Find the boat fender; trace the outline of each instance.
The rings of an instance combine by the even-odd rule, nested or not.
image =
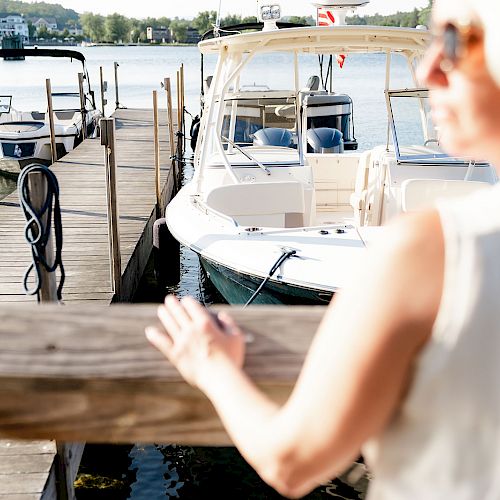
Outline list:
[[[154,223],[153,230],[153,255],[155,274],[156,279],[159,285],[163,287],[170,285],[174,285],[178,283],[180,279],[180,246],[168,229],[166,218],[160,218]]]
[[[193,118],[190,130],[190,135],[191,137],[190,144],[193,151],[196,149],[197,142],[199,134],[201,120],[199,115],[195,115],[197,116]]]

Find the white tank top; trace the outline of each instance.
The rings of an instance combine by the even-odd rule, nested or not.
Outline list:
[[[500,185],[480,191],[462,200],[443,203],[438,207],[443,228],[445,245],[445,270],[443,295],[431,338],[415,364],[415,373],[410,390],[396,417],[381,436],[365,445],[363,452],[374,476],[368,495],[368,500],[500,500]]]

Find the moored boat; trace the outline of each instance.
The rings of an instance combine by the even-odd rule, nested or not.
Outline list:
[[[342,25],[346,9],[355,7],[354,2],[321,2],[317,23],[326,10],[331,26],[273,29],[272,24],[279,19],[275,9],[260,8],[264,31],[219,36],[199,43],[203,55],[218,54],[215,75],[206,81],[203,112],[195,154],[195,175],[172,201],[166,212],[168,227],[176,239],[197,253],[211,280],[229,303],[327,303],[333,294],[348,283],[372,238],[378,237],[384,224],[399,214],[421,210],[430,206],[438,199],[471,192],[497,182],[495,171],[487,163],[474,163],[465,158],[450,158],[439,148],[439,132],[433,127],[427,104],[428,92],[418,86],[414,67],[425,50],[430,36],[427,30],[417,29]],[[332,61],[349,64],[358,54],[381,54],[386,58],[384,90],[378,97],[385,102],[392,141],[369,149],[357,140],[354,131],[353,100],[348,93],[337,93],[332,80]],[[290,54],[293,64],[290,87],[274,89],[261,84],[247,85],[252,59],[284,53]],[[330,57],[328,68],[320,67],[320,77],[313,75],[304,88],[300,84],[300,72],[303,56]],[[391,90],[391,66],[395,57],[404,57],[413,86]]]
[[[96,107],[94,94],[91,88],[85,58],[80,52],[71,50],[49,49],[6,49],[0,51],[0,57],[15,57],[21,54],[25,57],[63,58],[80,61],[82,65],[83,81],[83,100],[80,96],[77,74],[75,72],[75,87],[79,90],[74,92],[54,92],[52,95],[54,107],[54,127],[57,155],[58,159],[73,149],[81,142],[84,137],[94,137],[98,131],[98,125],[101,114]],[[27,164],[35,162],[50,164],[52,159],[49,117],[46,110],[21,111],[16,108],[15,95],[0,95],[0,170],[16,174]]]

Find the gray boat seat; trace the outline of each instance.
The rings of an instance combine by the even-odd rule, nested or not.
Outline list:
[[[307,132],[307,140],[308,144],[312,149],[314,153],[324,154],[325,153],[344,153],[344,147],[342,133],[338,129],[325,127],[320,128],[309,129]]]
[[[281,128],[264,128],[255,132],[254,135],[253,144],[256,146],[275,146],[289,148],[293,147],[293,136],[291,132],[287,129]]]

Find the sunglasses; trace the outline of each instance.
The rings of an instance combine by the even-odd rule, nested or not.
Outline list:
[[[451,22],[446,24],[440,33],[434,35],[434,39],[439,40],[442,46],[442,55],[441,68],[444,72],[448,72],[454,69],[468,54],[471,48],[479,43],[481,39],[481,33],[479,29],[472,25],[457,25]]]

